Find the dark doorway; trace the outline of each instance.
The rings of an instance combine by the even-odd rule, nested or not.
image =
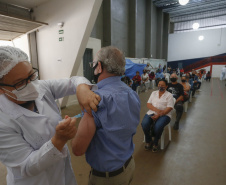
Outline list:
[[[93,72],[94,72],[92,68],[90,67],[89,63],[93,61],[93,49],[87,48],[86,48],[83,58],[83,69],[84,77],[88,79],[92,84],[93,82],[94,77]]]

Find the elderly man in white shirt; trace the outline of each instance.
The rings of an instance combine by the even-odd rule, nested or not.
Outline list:
[[[173,109],[174,105],[174,100],[172,94],[167,91],[166,92],[167,86],[168,84],[166,80],[161,79],[158,84],[158,88],[159,90],[152,92],[152,93],[147,103],[147,107],[149,110],[144,117],[141,124],[145,135],[145,140],[146,144],[145,146],[145,150],[149,150],[152,148],[152,152],[157,152],[158,148],[158,142],[161,137],[163,130],[166,125],[170,123],[171,117],[171,110]],[[152,127],[154,130],[154,141],[152,141],[152,136],[150,133]]]
[[[7,168],[7,185],[77,185],[71,165],[70,155],[66,144],[68,140],[72,139],[76,133],[75,118],[71,118],[67,116],[62,120],[59,110],[55,102],[56,99],[76,93],[81,106],[91,112],[90,105],[95,111],[100,98],[90,90],[91,83],[83,77],[73,77],[69,79],[51,80],[38,80],[38,70],[33,68],[29,62],[26,54],[18,48],[1,46],[0,49],[0,160]]]

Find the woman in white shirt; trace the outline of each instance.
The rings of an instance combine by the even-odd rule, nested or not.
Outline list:
[[[32,68],[28,60],[27,55],[18,48],[1,46],[0,49],[0,160],[7,168],[7,185],[77,185],[71,165],[70,155],[66,144],[68,140],[72,139],[76,132],[75,123],[76,119],[66,116],[63,122],[55,100],[76,93],[81,106],[90,110],[90,106],[96,110],[96,106],[100,98],[90,91],[90,82],[83,77],[72,77],[71,79],[51,80],[38,80],[38,70]]]
[[[144,117],[141,124],[145,135],[145,140],[146,144],[145,146],[145,150],[150,150],[152,147],[152,151],[155,152],[158,150],[158,142],[161,137],[163,130],[166,125],[170,123],[171,117],[171,110],[172,110],[174,106],[174,102],[172,94],[167,91],[166,92],[167,86],[168,84],[166,80],[161,79],[158,84],[158,88],[159,90],[152,92],[152,93],[147,103],[147,107],[149,110]],[[152,136],[150,133],[152,127],[154,130],[154,141],[152,141]]]
[[[142,88],[144,85],[146,87],[146,91],[147,91],[149,82],[149,76],[146,70],[143,70],[143,73],[141,77],[141,84]]]

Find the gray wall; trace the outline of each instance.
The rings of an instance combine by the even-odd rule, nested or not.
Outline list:
[[[155,7],[151,0],[104,0],[97,19],[92,32],[91,37],[97,38],[102,40],[102,46],[112,45],[117,47],[123,51],[127,57],[142,58],[148,58],[167,59],[168,41],[168,23],[169,19],[168,15],[163,14],[161,10]]]
[[[145,57],[145,41],[146,23],[146,7],[145,9],[146,4],[146,0],[136,0],[137,5],[136,18],[136,51],[136,57],[139,58]]]
[[[129,0],[111,0],[111,45],[115,46],[122,50],[125,54],[127,57],[129,53],[128,44],[129,36],[128,32],[129,28]]]
[[[103,15],[103,2],[102,4],[99,11],[95,24],[91,33],[91,37],[100,39],[101,41],[102,46],[103,44],[103,21],[104,23],[103,18],[104,20]]]
[[[153,5],[155,4],[151,3],[151,44],[150,42],[151,48],[150,46],[151,50],[151,56],[148,56],[154,58],[158,58],[157,55],[157,8]]]

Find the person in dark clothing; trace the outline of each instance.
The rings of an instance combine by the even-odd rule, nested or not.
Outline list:
[[[206,81],[210,80],[209,81],[210,83],[211,78],[211,74],[209,70],[208,73],[206,75]]]
[[[184,90],[183,86],[179,83],[177,81],[178,78],[176,74],[174,72],[170,77],[171,83],[168,84],[167,92],[168,90],[173,96],[176,100],[174,107],[176,111],[176,120],[174,126],[173,125],[174,130],[178,130],[179,128],[179,122],[183,113],[183,102]]]
[[[128,85],[130,88],[132,83],[132,82],[130,78],[129,77],[125,75],[125,72],[124,75],[122,75],[121,81]]]
[[[192,93],[192,97],[194,97],[195,93],[198,88],[199,85],[198,80],[198,76],[194,73],[196,73],[194,69],[192,69],[192,74],[190,76],[191,82],[192,80],[193,86],[191,88]]]

